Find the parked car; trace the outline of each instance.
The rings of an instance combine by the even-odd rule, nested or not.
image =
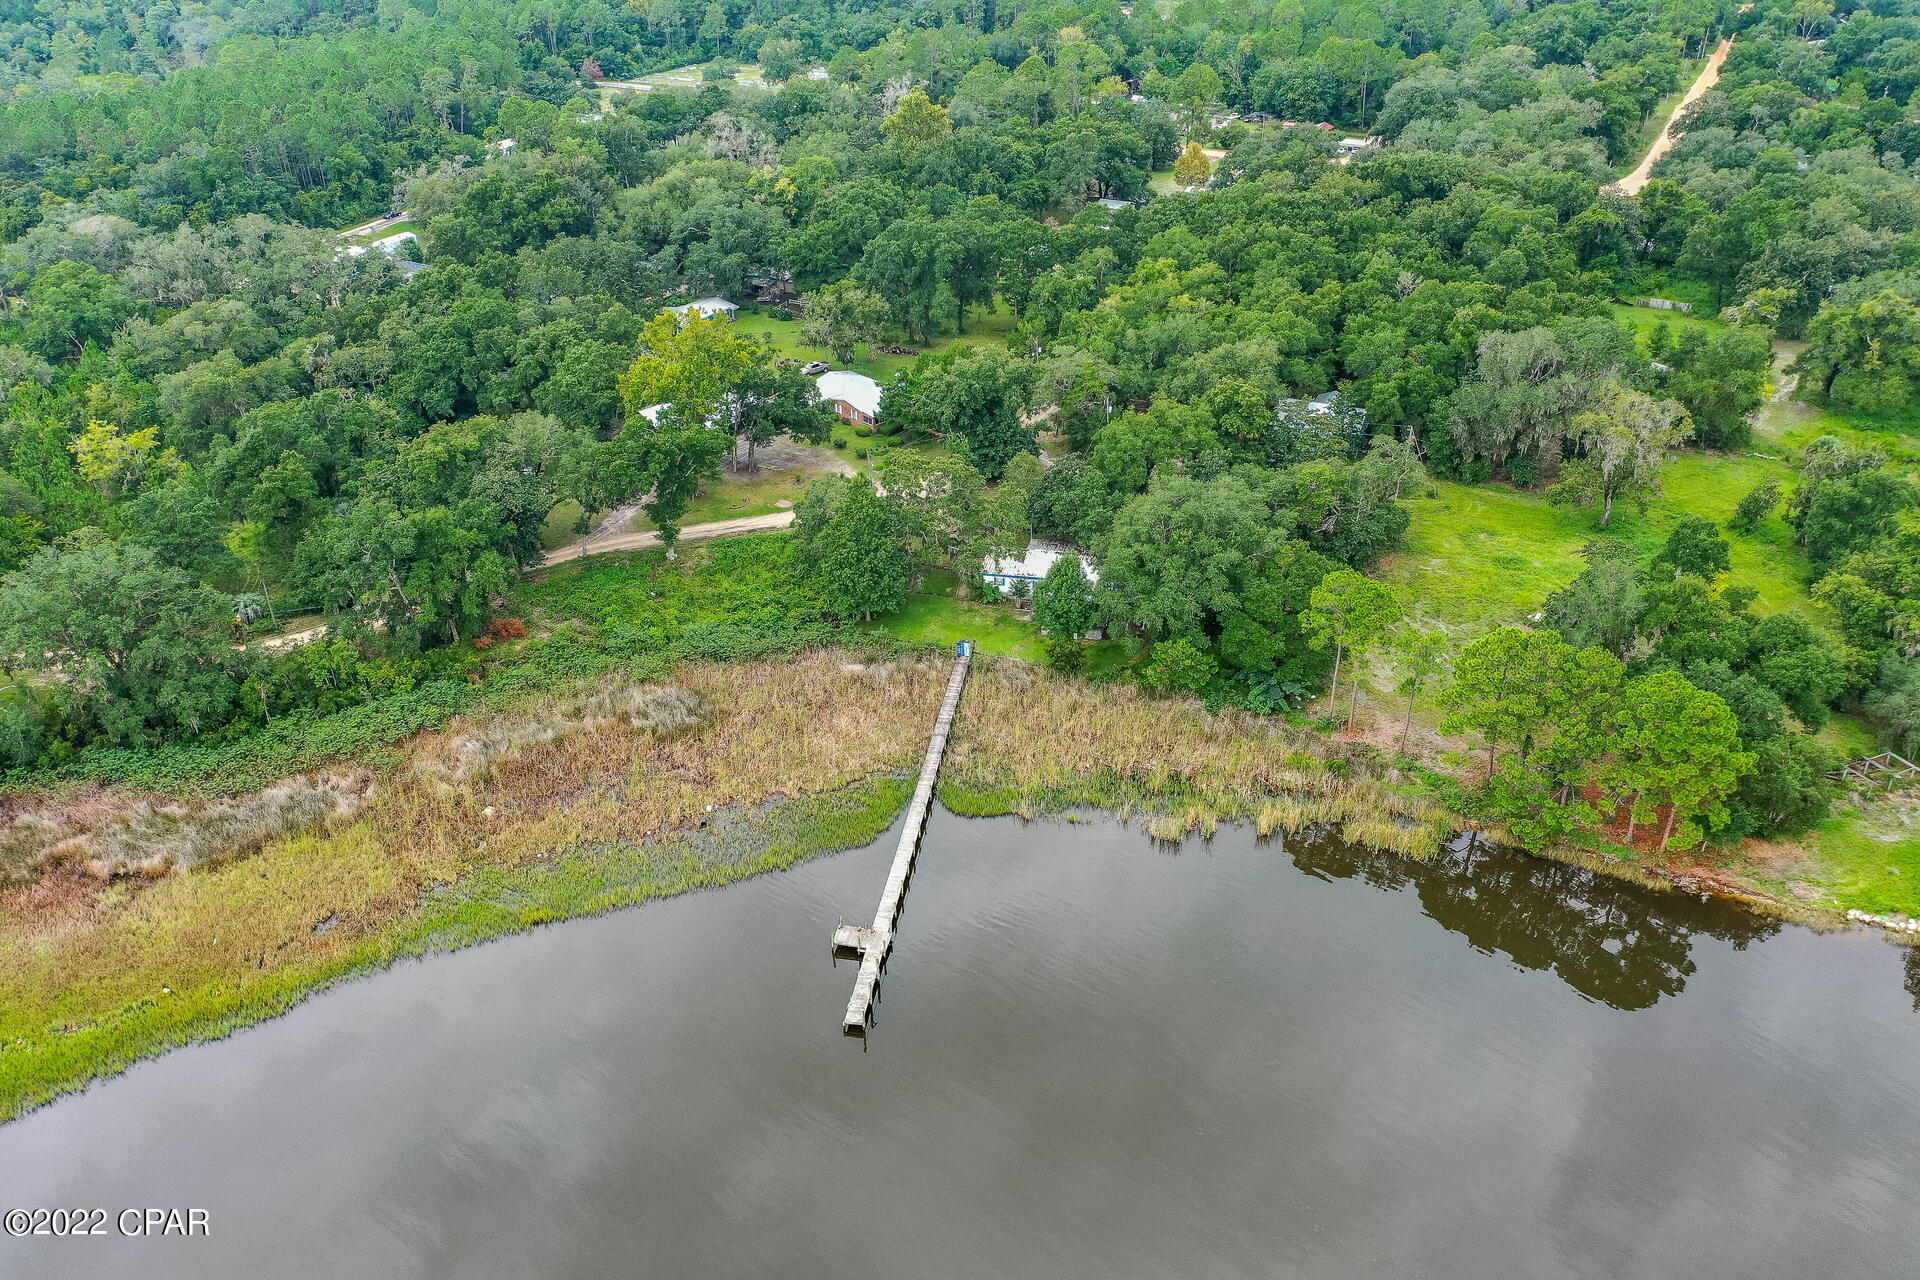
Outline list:
[[[802,373],[808,376],[817,376],[830,371],[831,367],[830,363],[825,361],[813,361],[803,366]]]

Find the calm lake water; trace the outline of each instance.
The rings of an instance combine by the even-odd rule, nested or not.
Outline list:
[[[1118,825],[966,821],[934,814],[870,1041],[844,1039],[837,1028],[855,970],[829,962],[832,925],[871,914],[893,839],[739,886],[540,931],[356,981],[230,1040],[174,1053],[0,1130],[0,1206],[207,1208],[211,1239],[0,1241],[0,1274],[25,1277],[1075,1277],[1912,1277],[1920,1273],[1920,1022],[1901,951],[1865,935],[1823,937],[1682,895],[1652,894],[1523,856],[1463,846],[1424,865],[1315,840],[1264,843],[1239,830],[1171,852]]]

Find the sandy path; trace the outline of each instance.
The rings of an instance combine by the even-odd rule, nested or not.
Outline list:
[[[660,546],[660,536],[654,531],[631,531],[611,536],[595,536],[548,551],[543,565],[531,571],[536,574],[548,567],[590,555]],[[794,511],[783,511],[767,514],[686,526],[681,531],[680,542],[692,542],[788,527],[794,522]],[[324,624],[303,630],[266,638],[252,643],[259,648],[276,649],[305,644],[322,636],[328,628]]]
[[[1654,165],[1677,141],[1676,123],[1686,109],[1714,87],[1734,39],[1729,35],[1717,46],[1699,75],[1668,119],[1661,133],[1636,168],[1611,188],[1630,196],[1638,194],[1648,182]]]
[[[408,220],[411,216],[410,211],[402,210],[397,217],[382,216],[354,227],[340,231],[336,234],[343,239],[362,237],[384,230]]]
[[[659,535],[652,531],[630,531],[611,535],[597,534],[546,552],[543,568],[589,555],[617,551],[649,548],[661,545]],[[794,514],[791,510],[687,526],[681,530],[680,542],[689,542],[788,527],[794,522]]]

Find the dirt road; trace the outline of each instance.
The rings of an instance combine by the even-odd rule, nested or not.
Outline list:
[[[1638,194],[1648,182],[1654,165],[1673,146],[1679,135],[1676,131],[1676,123],[1686,109],[1714,87],[1734,39],[1728,35],[1717,47],[1708,59],[1700,74],[1669,117],[1663,130],[1636,168],[1628,175],[1612,185],[1613,189],[1630,196]]]
[[[658,534],[652,531],[629,531],[608,535],[594,535],[546,552],[544,568],[589,555],[618,551],[649,548],[661,545]],[[794,521],[794,514],[791,510],[687,526],[681,530],[680,541],[689,542],[788,527]]]
[[[590,555],[660,546],[659,535],[652,531],[630,531],[618,534],[590,537],[547,552],[543,566],[532,571],[535,575],[548,567]],[[680,542],[692,542],[788,527],[795,520],[792,510],[693,525],[682,528]],[[328,628],[323,624],[302,630],[265,638],[250,643],[262,649],[278,649],[302,645],[321,637]]]

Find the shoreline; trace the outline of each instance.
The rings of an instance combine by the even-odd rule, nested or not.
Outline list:
[[[832,793],[716,812],[709,826],[635,846],[610,846],[485,871],[429,892],[417,920],[367,938],[350,954],[319,968],[281,970],[264,989],[246,992],[178,993],[184,1003],[201,996],[202,1008],[184,1018],[170,1017],[162,1002],[152,1000],[114,1028],[85,1028],[114,1034],[115,1043],[89,1055],[87,1038],[70,1040],[52,1062],[77,1064],[38,1085],[15,1086],[6,1059],[18,1046],[0,1047],[0,1126],[177,1049],[216,1042],[288,1013],[309,999],[406,961],[450,954],[548,926],[589,919],[692,893],[719,890],[823,856],[864,847],[885,836],[904,809],[911,787],[904,775],[882,775]],[[1539,852],[1491,839],[1495,847],[1576,867],[1654,891],[1720,898],[1758,914],[1830,934],[1878,927],[1889,944],[1920,947],[1920,936],[1823,908],[1812,908],[1730,886],[1565,846]],[[1127,827],[1140,818],[1140,836],[1177,845],[1193,835],[1212,840],[1216,822],[1171,838],[1156,833],[1153,811],[1086,803],[1065,793],[1038,810],[961,782],[942,786],[936,799],[961,820],[1018,817],[1024,822],[1078,822],[1088,812]],[[1338,822],[1319,820],[1291,829],[1262,830],[1257,816],[1220,819],[1217,825],[1254,830],[1261,838],[1340,833]],[[758,851],[730,857],[742,840],[759,845]],[[1455,830],[1450,838],[1486,829],[1471,823]],[[502,897],[519,899],[513,911],[499,908]],[[205,1008],[206,995],[231,997]],[[649,854],[679,852],[665,862]],[[1426,855],[1398,854],[1421,862]]]
[[[586,687],[537,696],[490,716],[419,734],[381,767],[360,808],[336,824],[282,834],[251,851],[149,881],[118,879],[96,888],[75,921],[7,920],[0,932],[0,1123],[180,1045],[209,1042],[281,1014],[316,992],[405,959],[732,882],[877,839],[898,817],[946,666],[932,655],[859,660],[849,651],[816,651],[783,661],[681,664],[669,686]],[[1282,722],[1043,675],[1021,664],[988,661],[968,684],[937,797],[957,817],[1064,818],[1073,810],[1102,812],[1166,843],[1244,823],[1263,836],[1325,830],[1350,843],[1422,859],[1465,831],[1517,848],[1501,829],[1468,819],[1442,801],[1440,776],[1412,774],[1359,748]],[[1867,924],[1838,910],[1787,901],[1729,875],[1708,877],[1570,846],[1525,852],[1654,889],[1725,897],[1754,912],[1829,932]],[[674,692],[693,710],[682,725],[663,727],[646,690]],[[1920,933],[1885,929],[1890,942],[1920,944]],[[603,715],[608,697],[628,711]]]
[[[911,787],[905,779],[884,775],[831,794],[788,800],[726,815],[736,835],[749,830],[766,844],[757,857],[727,858],[705,829],[635,846],[611,846],[483,872],[428,893],[418,919],[364,939],[352,952],[320,967],[282,969],[258,990],[177,993],[181,1006],[200,1001],[186,1016],[170,1016],[163,1001],[149,1000],[113,1026],[81,1028],[58,1050],[9,1062],[23,1047],[10,1043],[0,1047],[0,1126],[180,1048],[215,1042],[278,1017],[317,995],[407,961],[454,952],[575,919],[588,919],[682,895],[719,889],[822,856],[861,847],[883,836],[904,809]],[[502,891],[517,891],[524,899],[515,911],[498,908]],[[36,1065],[50,1064],[35,1083],[18,1078]],[[650,853],[685,851],[664,863]],[[91,1053],[94,1035],[114,1037]]]

